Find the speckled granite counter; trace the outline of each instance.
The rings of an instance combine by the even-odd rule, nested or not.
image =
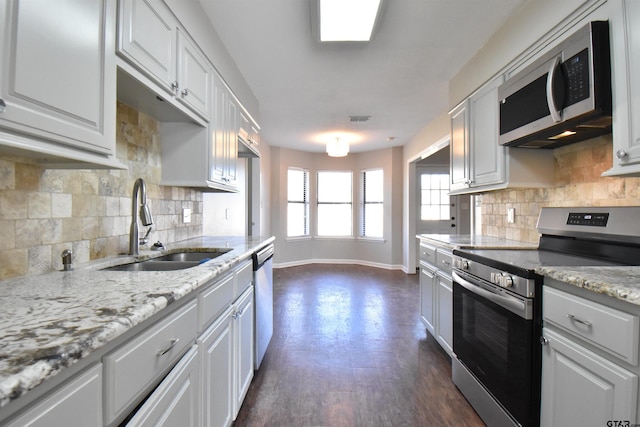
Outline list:
[[[577,287],[608,296],[640,306],[640,267],[636,266],[612,267],[605,267],[540,267],[536,268],[536,273]]]
[[[450,249],[479,248],[486,249],[532,249],[537,248],[537,243],[531,243],[495,237],[479,235],[459,235],[437,234],[421,234],[416,236],[418,239],[440,246],[444,246]]]
[[[248,257],[258,249],[274,241],[274,237],[201,237],[169,245],[164,252],[141,251],[141,260],[184,249],[231,248],[225,254],[193,268],[174,271],[139,272],[97,271],[101,268],[136,261],[132,256],[111,257],[78,266],[75,270],[7,280],[0,283],[0,408],[31,390],[43,382],[99,349],[169,305],[185,296]]]
[[[541,267],[542,262],[538,259],[532,260],[527,257],[528,252],[514,251],[501,253],[501,261],[534,269],[540,275],[554,279],[567,284],[634,304],[640,306],[640,267],[616,266],[576,267],[564,267],[560,266],[546,267]],[[537,248],[537,244],[515,241],[487,236],[469,235],[453,235],[423,234],[416,237],[436,245],[445,246],[451,249],[513,249],[524,250]]]

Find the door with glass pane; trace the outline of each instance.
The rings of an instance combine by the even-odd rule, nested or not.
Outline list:
[[[418,176],[417,182],[418,192],[418,219],[417,234],[457,234],[456,228],[457,224],[456,215],[456,196],[449,196],[449,172],[435,168],[420,168],[417,170]]]

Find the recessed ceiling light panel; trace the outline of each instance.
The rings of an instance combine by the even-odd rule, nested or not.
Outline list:
[[[376,20],[378,16],[382,0],[318,0],[319,37],[321,42],[340,41],[369,41],[371,37]]]

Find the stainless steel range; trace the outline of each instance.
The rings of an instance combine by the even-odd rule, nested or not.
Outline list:
[[[536,268],[552,266],[589,266],[640,265],[640,207],[590,207],[586,208],[542,208],[536,229],[541,233],[538,249],[531,250],[470,249],[453,251],[454,312],[453,317],[454,326],[452,371],[453,381],[487,424],[491,426],[539,426],[541,359],[541,302],[543,277],[536,273]]]

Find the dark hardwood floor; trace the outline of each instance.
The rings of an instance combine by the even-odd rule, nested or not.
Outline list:
[[[304,427],[321,426],[484,426],[477,415],[451,381],[450,360],[431,335],[427,334],[419,319],[419,293],[418,276],[396,271],[349,265],[311,265],[274,270],[274,335],[260,369],[254,379],[234,426]]]

